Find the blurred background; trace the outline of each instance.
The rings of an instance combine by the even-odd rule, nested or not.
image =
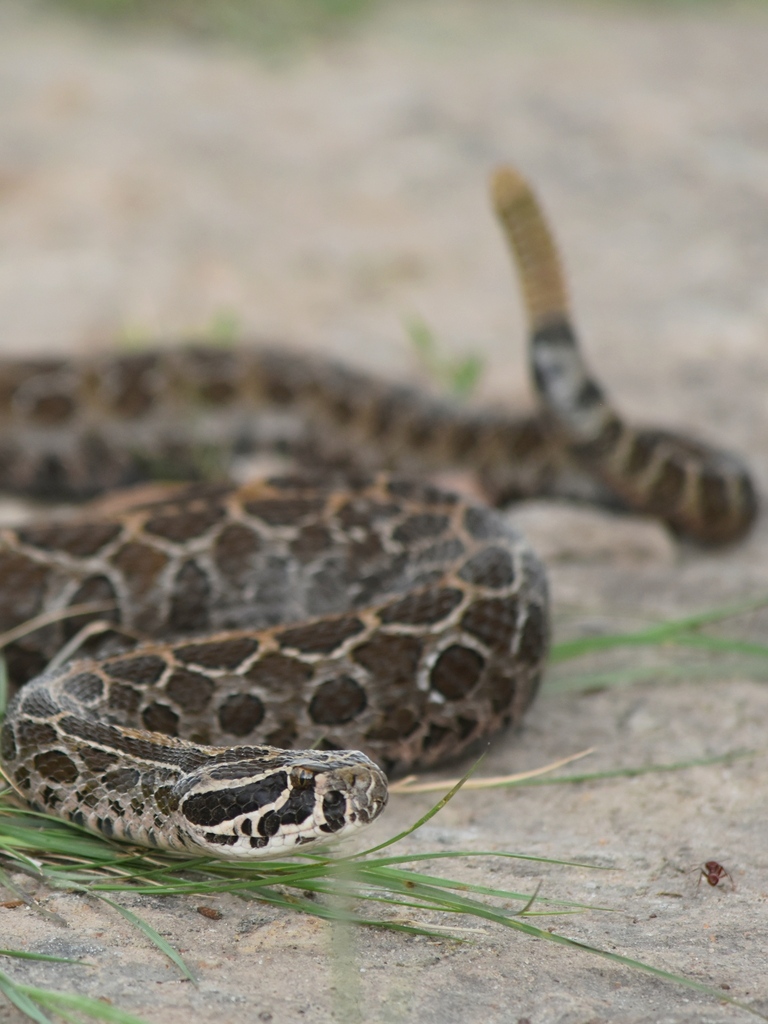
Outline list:
[[[0,319],[4,352],[72,351],[193,336],[222,341],[240,335],[314,348],[398,377],[423,374],[417,338],[426,334],[447,363],[477,362],[481,399],[525,402],[524,328],[509,260],[489,208],[486,179],[495,164],[511,160],[535,183],[560,240],[589,357],[628,411],[698,427],[716,415],[720,437],[743,450],[750,448],[768,374],[765,339],[768,321],[768,4],[462,0],[38,0],[0,3]]]

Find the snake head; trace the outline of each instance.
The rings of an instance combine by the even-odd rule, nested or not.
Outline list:
[[[195,770],[177,783],[178,805],[174,815],[176,832],[184,847],[203,847],[211,856],[229,859],[246,859],[284,854],[304,845],[325,839],[346,837],[374,820],[387,803],[387,780],[382,770],[362,753],[354,751],[274,751],[274,757],[264,760],[264,748],[258,748],[258,757],[254,756],[249,770],[248,748],[239,748],[245,756],[214,769],[209,764]]]

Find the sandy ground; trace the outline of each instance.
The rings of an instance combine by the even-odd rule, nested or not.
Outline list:
[[[403,322],[420,315],[450,354],[481,353],[487,367],[479,401],[526,402],[521,313],[503,245],[488,210],[484,184],[492,164],[513,159],[537,184],[560,234],[589,357],[626,411],[707,433],[745,454],[766,488],[768,266],[768,14],[760,9],[579,7],[528,3],[484,5],[467,1],[391,8],[350,36],[270,66],[245,53],[166,38],[116,37],[0,5],[0,315],[3,352],[74,352],[113,341],[209,332],[234,318],[243,331],[325,351],[395,377],[419,375]],[[615,909],[551,921],[562,933],[703,981],[768,1015],[768,868],[765,784],[768,690],[748,675],[716,674],[582,694],[544,693],[519,735],[496,741],[483,769],[491,774],[524,770],[592,745],[585,771],[668,763],[749,748],[759,752],[731,763],[585,784],[461,795],[407,844],[410,850],[499,849],[594,862],[608,871],[477,860],[450,869],[468,881],[541,892]],[[198,915],[199,899],[124,899],[180,948],[201,979],[195,989],[122,919],[77,894],[56,894],[45,904],[68,921],[65,929],[23,909],[0,908],[1,945],[85,959],[90,968],[4,962],[15,978],[101,997],[159,1024],[195,1020],[322,1024],[330,1020],[447,1023],[746,1022],[747,1013],[599,960],[490,927],[469,931],[466,945],[373,932],[355,933],[345,954],[325,924],[229,897],[218,899],[219,922]],[[624,628],[766,593],[768,525],[763,518],[749,541],[721,554],[682,549],[651,525],[545,508],[521,513],[550,561],[557,623],[563,632]],[[426,796],[394,799],[374,837],[390,835],[430,806]],[[737,886],[696,887],[696,866],[713,857],[728,867]],[[1,1003],[0,1022],[20,1021],[20,1013]],[[755,614],[746,625],[759,640],[765,620]],[[634,668],[639,656],[630,651],[612,665]]]

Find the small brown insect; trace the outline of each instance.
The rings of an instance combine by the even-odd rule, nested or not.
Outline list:
[[[700,867],[697,890],[704,877],[710,886],[715,887],[726,877],[730,880],[732,888],[735,890],[735,884],[730,873],[725,867],[715,860],[709,860]]]
[[[211,920],[219,920],[223,917],[222,913],[218,910],[209,906],[203,905],[196,908],[198,913]]]

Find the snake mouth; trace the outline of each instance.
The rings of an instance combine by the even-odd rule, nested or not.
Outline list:
[[[251,780],[238,779],[238,783],[203,776],[187,792],[180,802],[178,825],[189,845],[204,847],[209,854],[222,858],[247,859],[285,854],[311,843],[346,836],[369,824],[381,813],[387,802],[387,780],[380,768],[359,752],[333,752],[333,760],[307,752],[288,769],[255,772]]]

